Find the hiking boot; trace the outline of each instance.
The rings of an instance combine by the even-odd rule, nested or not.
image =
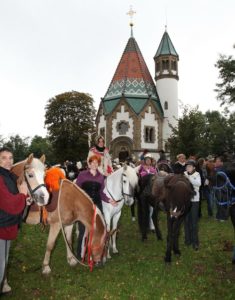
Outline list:
[[[7,279],[5,279],[3,283],[2,293],[4,293],[2,294],[8,293],[12,291],[12,289],[9,285],[7,281]]]

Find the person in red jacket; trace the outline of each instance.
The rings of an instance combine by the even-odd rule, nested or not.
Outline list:
[[[10,171],[12,167],[13,163],[13,154],[11,150],[5,147],[0,149],[0,294],[3,293],[10,292],[11,288],[8,284],[5,276],[11,240],[16,239],[18,231],[19,224],[21,221],[21,216],[23,211],[26,204],[27,194],[27,186],[24,181],[17,189],[16,176]]]

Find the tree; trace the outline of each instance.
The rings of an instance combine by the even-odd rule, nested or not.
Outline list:
[[[14,154],[14,161],[17,162],[25,159],[28,155],[28,143],[29,139],[27,136],[26,138],[22,138],[18,135],[14,135],[16,136],[11,136],[8,141],[4,143],[4,145],[12,150]]]
[[[235,113],[228,116],[223,116],[219,111],[208,111],[204,114],[198,110],[198,107],[194,108],[184,107],[183,111],[183,115],[178,121],[178,127],[172,129],[172,135],[167,141],[172,158],[175,159],[176,155],[183,152],[187,157],[191,154],[197,155],[199,157],[205,157],[209,154],[219,155],[223,155],[226,153],[234,153],[235,149],[235,134],[234,130],[235,124]]]
[[[217,89],[214,90],[218,93],[217,98],[221,102],[221,106],[226,104],[230,106],[234,104],[235,104],[235,59],[231,56],[220,55],[220,57],[215,65],[219,70],[219,77],[222,81],[221,82],[216,84],[217,88]],[[235,45],[233,47],[235,50]]]
[[[51,164],[53,164],[57,161],[55,161],[55,157],[53,153],[52,146],[48,138],[47,137],[45,138],[35,135],[37,136],[34,136],[28,149],[29,153],[33,153],[35,157],[39,158],[40,157],[44,154],[46,155],[46,161]]]
[[[78,161],[87,157],[88,149],[87,137],[84,133],[94,128],[94,121],[96,112],[93,103],[94,101],[90,95],[73,91],[61,94],[51,98],[46,106],[45,125],[48,131],[48,135],[54,151],[57,161],[62,162],[66,160]]]
[[[203,114],[198,110],[198,106],[195,108],[191,108],[186,105],[183,109],[183,115],[178,121],[178,127],[172,127],[172,132],[173,132],[171,136],[168,140],[169,149],[173,160],[175,159],[176,155],[183,152],[186,156],[193,155],[198,154],[196,155],[201,155],[205,146],[204,143],[203,136],[205,132],[205,120]]]

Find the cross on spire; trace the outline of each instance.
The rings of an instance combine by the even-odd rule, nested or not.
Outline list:
[[[133,25],[133,20],[132,22],[134,14],[136,14],[136,11],[134,11],[131,4],[129,11],[128,10],[127,15],[129,15],[130,19],[131,33],[131,37],[133,37],[133,28],[132,30],[134,23]]]

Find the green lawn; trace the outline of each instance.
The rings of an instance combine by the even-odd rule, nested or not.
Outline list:
[[[235,271],[231,263],[232,252],[223,250],[225,241],[234,241],[234,231],[230,220],[222,223],[206,216],[205,204],[203,201],[203,216],[200,221],[200,250],[196,252],[192,249],[184,246],[183,239],[183,230],[180,237],[180,248],[183,255],[179,258],[174,257],[171,266],[165,265],[163,259],[165,248],[166,229],[165,214],[161,214],[160,224],[164,235],[164,242],[156,241],[155,235],[151,233],[147,242],[141,243],[136,221],[132,223],[129,208],[125,207],[119,224],[118,247],[120,254],[114,256],[101,268],[97,268],[91,273],[87,267],[77,266],[72,268],[66,263],[65,245],[61,234],[51,259],[52,274],[44,277],[41,273],[41,266],[44,254],[48,230],[42,232],[39,226],[23,225],[19,236],[12,246],[8,270],[8,280],[13,289],[12,294],[1,298],[4,299],[111,299],[212,299],[235,299]]]

